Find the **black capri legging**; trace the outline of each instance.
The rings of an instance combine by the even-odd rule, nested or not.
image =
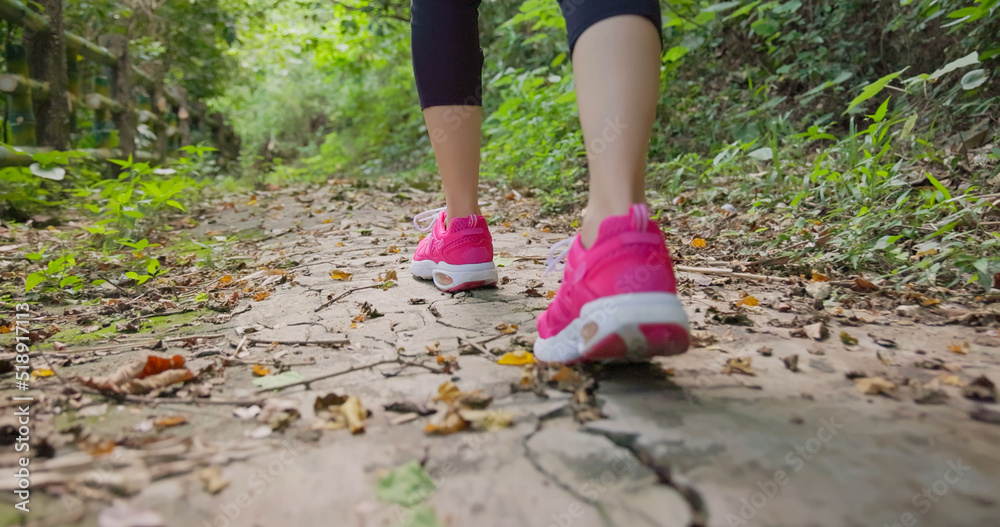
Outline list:
[[[421,108],[449,105],[482,106],[482,77],[483,55],[479,44],[478,23],[478,8],[481,0],[411,0],[411,30],[413,65]],[[605,19],[622,15],[637,15],[649,19],[661,33],[661,14],[658,0],[558,0],[566,22],[571,53],[577,40],[587,28]]]

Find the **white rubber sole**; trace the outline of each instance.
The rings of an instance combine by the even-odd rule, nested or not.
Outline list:
[[[465,264],[455,265],[442,262],[435,262],[428,260],[412,261],[410,268],[412,275],[418,278],[433,280],[436,287],[442,291],[453,292],[494,285],[498,282],[498,275],[495,264],[491,262],[476,264]]]
[[[544,362],[573,363],[583,361],[641,361],[657,355],[677,355],[687,350],[689,343],[689,326],[687,317],[679,300],[675,294],[660,292],[648,292],[617,295],[598,299],[584,305],[579,316],[556,335],[545,339],[541,338],[535,339],[534,350],[536,358]]]

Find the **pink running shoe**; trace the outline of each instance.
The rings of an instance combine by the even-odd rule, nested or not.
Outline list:
[[[551,305],[537,319],[539,336],[534,345],[535,356],[541,361],[567,363],[612,360],[637,361],[656,355],[673,355],[685,352],[689,345],[688,320],[676,293],[675,277],[664,239],[656,223],[650,220],[646,205],[634,204],[627,215],[608,217],[601,223],[597,240],[588,250],[583,247],[578,235],[553,245],[548,258],[548,270],[558,269],[560,261],[565,257],[563,282]]]
[[[410,269],[413,276],[424,279],[432,279],[436,287],[447,292],[455,292],[497,284],[498,275],[493,259],[493,244],[485,218],[478,215],[452,219],[445,228],[446,208],[441,208],[420,213],[414,217],[413,224],[418,231],[429,233],[417,246]],[[428,219],[432,219],[431,224],[425,224]]]

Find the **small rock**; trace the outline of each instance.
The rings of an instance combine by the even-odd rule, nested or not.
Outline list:
[[[944,404],[949,398],[946,392],[942,390],[930,388],[922,384],[918,383],[914,385],[914,402],[917,404],[925,404],[929,405]]]
[[[803,330],[806,335],[814,340],[821,341],[829,337],[829,330],[823,322],[818,322],[804,327]]]
[[[811,368],[824,373],[834,373],[837,371],[825,361],[817,359],[809,360],[809,365]]]
[[[981,406],[979,406],[969,414],[972,419],[978,421],[990,424],[1000,425],[1000,412],[992,409]]]
[[[832,293],[832,285],[827,282],[810,282],[805,287],[806,294],[815,299],[820,301],[828,299]]]
[[[901,305],[896,308],[896,314],[900,316],[911,317],[916,316],[921,308],[917,305]]]
[[[787,369],[793,372],[799,372],[798,363],[799,358],[797,354],[793,354],[782,358],[783,363]]]
[[[762,346],[756,351],[761,355],[767,357],[768,357],[772,356],[773,352],[772,348],[766,346]]]
[[[984,376],[980,376],[969,383],[963,390],[963,396],[968,399],[985,403],[997,403],[997,390],[995,384]]]
[[[778,304],[777,309],[780,312],[790,312],[792,309],[791,305],[786,303],[782,303]]]

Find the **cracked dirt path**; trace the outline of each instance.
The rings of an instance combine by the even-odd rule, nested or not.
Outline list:
[[[821,310],[798,284],[765,284],[680,272],[681,293],[700,344],[685,355],[642,365],[590,368],[603,418],[580,423],[573,394],[546,386],[538,392],[511,390],[522,379],[522,367],[497,365],[498,353],[519,349],[534,335],[534,316],[548,305],[547,292],[558,288],[559,276],[542,274],[549,244],[570,234],[565,222],[542,223],[530,213],[537,205],[494,193],[486,214],[498,217],[494,233],[502,281],[498,288],[449,295],[411,277],[406,269],[418,236],[408,222],[415,212],[434,206],[436,195],[406,188],[403,193],[335,186],[306,193],[287,191],[257,195],[261,206],[209,214],[202,228],[236,231],[262,228],[270,234],[246,270],[284,268],[295,279],[267,285],[268,298],[241,303],[223,324],[191,331],[225,333],[227,342],[208,353],[173,347],[165,351],[186,355],[193,370],[226,356],[243,362],[230,363],[211,397],[240,400],[253,395],[251,364],[280,360],[307,379],[400,356],[438,368],[434,355],[456,355],[458,368],[448,374],[390,363],[284,390],[272,396],[297,401],[303,418],[261,440],[245,437],[257,424],[232,417],[232,405],[168,405],[115,411],[94,428],[123,429],[154,414],[184,413],[191,423],[176,432],[192,453],[204,449],[231,484],[216,495],[207,494],[190,470],[161,471],[130,488],[128,502],[158,512],[171,525],[398,526],[408,521],[405,508],[377,500],[374,488],[381,474],[409,461],[421,460],[437,488],[425,500],[445,526],[834,526],[929,525],[995,526],[1000,523],[1000,427],[968,417],[979,406],[941,376],[951,375],[966,383],[979,376],[1000,380],[1000,342],[995,319],[984,326],[944,325],[935,309],[895,311],[885,305],[846,309],[836,292]],[[382,408],[403,400],[429,405],[440,384],[450,379],[464,390],[480,389],[493,397],[492,407],[514,417],[511,427],[489,432],[466,431],[444,436],[425,435],[426,416],[396,425],[398,415]],[[309,430],[315,397],[330,392],[357,396],[371,412],[364,434]],[[888,396],[863,394],[849,377],[883,377],[899,387]],[[721,373],[728,359],[750,357],[753,375]],[[802,327],[821,322],[830,336],[821,340],[791,336]],[[942,397],[942,404],[916,404],[917,385]],[[742,291],[760,301],[756,307],[733,308]],[[72,521],[93,525],[96,510],[88,509]],[[65,502],[51,500],[52,518],[65,514]],[[377,288],[391,270],[399,277],[391,288]],[[968,343],[967,354],[950,353],[948,345]],[[335,269],[353,274],[350,281],[332,280]],[[783,359],[796,354],[798,371],[790,370]],[[837,337],[842,331],[859,341],[851,346]],[[518,329],[506,335],[496,328],[504,324]],[[373,309],[384,316],[360,320]],[[100,371],[100,363],[80,366]]]

